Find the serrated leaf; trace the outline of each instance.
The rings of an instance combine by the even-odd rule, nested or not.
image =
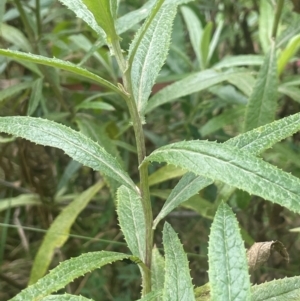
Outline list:
[[[193,287],[189,271],[189,267],[187,257],[180,242],[177,235],[170,225],[171,224],[165,223],[163,231],[163,242],[165,253],[165,277],[163,299],[165,301],[191,301],[195,300],[194,296]]]
[[[77,217],[80,213],[86,206],[94,195],[104,186],[104,182],[98,182],[82,193],[72,201],[69,205],[65,207],[62,211],[55,219],[52,223],[46,234],[34,260],[33,266],[30,275],[29,284],[32,284],[36,282],[45,275],[53,257],[56,248],[62,247],[67,240],[69,236],[70,229],[74,222]]]
[[[9,301],[22,301],[27,300],[34,301],[38,301],[52,293],[55,292],[64,287],[73,280],[83,275],[110,263],[121,260],[126,259],[136,260],[136,258],[132,256],[125,254],[121,253],[104,251],[94,252],[86,253],[74,258],[72,258],[63,262],[58,266],[52,270],[46,276],[42,278],[36,283],[30,286],[23,290],[17,295]]]
[[[258,285],[254,285],[252,288],[252,296],[251,301],[290,301],[298,301],[300,298],[300,276],[293,277],[275,280]]]
[[[82,296],[78,296],[69,294],[66,294],[62,295],[51,295],[46,297],[40,300],[43,301],[94,301],[93,299],[89,299]]]
[[[241,77],[245,73],[241,72],[226,72],[226,73],[214,71],[213,69],[207,69],[207,70],[196,73],[188,76],[183,79],[176,82],[168,86],[161,90],[152,97],[150,99],[147,105],[146,109],[146,113],[148,113],[157,107],[165,103],[167,103],[184,96],[192,94],[201,91],[226,80],[230,80],[231,76],[235,74]]]
[[[0,131],[20,137],[45,146],[50,146],[59,148],[75,160],[95,170],[98,170],[111,177],[128,187],[135,190],[135,185],[128,175],[121,167],[117,160],[108,153],[95,142],[91,140],[82,134],[63,125],[44,119],[28,117],[15,116],[17,117],[0,117]]]
[[[153,9],[149,17],[136,35],[129,50],[129,57],[132,87],[134,97],[139,113],[143,116],[148,99],[157,76],[166,59],[169,48],[173,22],[176,14],[177,4],[170,4],[166,3],[161,5],[163,1],[158,0],[157,4]]]
[[[237,221],[229,206],[222,202],[218,209],[211,227],[208,252],[209,260],[209,272],[208,270],[211,293],[211,299],[215,301],[251,301],[250,282],[245,249],[243,241],[239,232],[239,229]]]
[[[164,258],[156,247],[154,247],[152,253],[151,272],[151,287],[153,291],[160,290],[162,290],[164,285],[165,273],[165,262]]]
[[[272,147],[276,143],[300,130],[300,125],[299,121],[300,117],[300,113],[298,113],[282,119],[237,136],[229,140],[224,143],[255,155],[258,155],[268,148]],[[197,193],[204,188],[213,183],[211,179],[196,175],[191,172],[185,174],[172,191],[165,203],[161,211],[154,221],[154,229],[159,221],[179,205]]]
[[[179,166],[200,175],[204,176],[213,180],[218,180],[228,185],[247,191],[248,193],[258,195],[265,199],[279,204],[287,208],[292,211],[300,212],[300,204],[299,200],[300,194],[300,180],[297,178],[254,156],[229,145],[205,141],[190,141],[186,142],[180,142],[162,147],[156,150],[145,159],[145,161],[150,161],[165,162]]]
[[[106,80],[95,74],[87,70],[69,62],[65,61],[55,58],[50,58],[38,55],[25,53],[6,49],[0,49],[0,55],[13,58],[13,59],[22,60],[29,62],[32,62],[38,64],[45,65],[53,67],[62,69],[78,75],[92,80],[108,88],[113,91],[117,92],[119,94],[123,94],[117,87]]]
[[[23,82],[9,87],[0,91],[0,102],[6,99],[7,98],[12,96],[32,86],[32,82]]]
[[[44,78],[40,78],[36,80],[35,80],[32,86],[32,90],[28,105],[27,111],[27,115],[29,115],[29,116],[33,114],[42,98],[43,79]]]
[[[117,192],[117,210],[119,221],[120,226],[123,233],[128,246],[133,255],[137,256],[145,263],[146,249],[145,241],[146,237],[146,227],[145,220],[141,198],[139,194],[135,191],[124,186],[121,186]]]
[[[277,78],[277,62],[276,57],[275,46],[274,41],[271,45],[270,50],[268,54],[265,58],[264,62],[260,70],[251,96],[248,102],[245,117],[245,121],[244,130],[247,131],[257,127],[268,123],[274,121],[275,117],[275,113],[277,108],[277,89],[278,85]]]
[[[95,32],[99,35],[98,38],[102,38],[103,42],[106,40],[106,35],[102,28],[98,25],[96,20],[93,14],[87,7],[83,2],[82,0],[58,0],[62,3],[75,13],[77,17],[78,17],[88,24]]]

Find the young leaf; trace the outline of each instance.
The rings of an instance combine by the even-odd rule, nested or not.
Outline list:
[[[275,47],[275,43],[272,41],[269,53],[266,57],[258,75],[253,92],[248,102],[247,108],[245,116],[245,123],[244,128],[245,132],[257,127],[268,123],[274,121],[275,117],[275,113],[277,108],[277,67]]]
[[[268,163],[234,147],[228,145],[205,141],[184,141],[162,147],[154,151],[150,156],[146,157],[145,161],[150,161],[165,162],[179,166],[195,173],[195,174],[202,175],[213,180],[219,180],[231,186],[247,191],[248,193],[258,195],[265,199],[279,204],[287,208],[292,211],[300,212],[300,204],[299,200],[300,194],[300,180]]]
[[[23,82],[9,87],[0,91],[0,102],[4,100],[9,97],[13,96],[13,95],[18,93],[32,86],[32,82]]]
[[[98,170],[111,177],[128,187],[134,190],[136,189],[133,182],[125,171],[120,166],[116,159],[113,157],[95,142],[91,140],[82,134],[63,125],[44,119],[28,117],[15,116],[17,117],[0,117],[0,131],[20,137],[42,145],[56,147],[62,149],[67,154],[75,160],[95,170]]]
[[[66,294],[62,295],[50,295],[40,300],[43,301],[94,301],[93,299],[89,299],[82,296],[78,296],[69,294]]]
[[[146,245],[145,246],[146,227],[142,204],[141,198],[139,194],[134,190],[128,188],[122,185],[117,192],[117,210],[120,226],[123,233],[128,246],[132,253],[134,255],[140,258],[144,263],[145,259]]]
[[[211,299],[215,301],[221,301],[225,300],[232,301],[251,301],[250,284],[246,255],[243,241],[239,232],[239,229],[237,221],[229,206],[222,202],[218,209],[212,224],[209,242],[208,257],[209,255],[209,277],[211,293]]]
[[[279,301],[296,301],[300,300],[300,276],[293,277],[275,280],[258,285],[254,285],[252,288],[252,297],[251,301],[270,301],[274,300]]]
[[[89,71],[76,65],[69,62],[54,58],[50,58],[38,55],[23,53],[24,52],[15,51],[7,49],[0,49],[0,55],[13,58],[19,60],[23,60],[28,62],[32,62],[38,64],[45,65],[53,67],[62,69],[78,75],[92,80],[96,82],[121,95],[123,95],[121,91],[116,86],[112,84],[108,81]]]
[[[139,113],[144,116],[145,107],[153,85],[160,70],[165,61],[168,51],[170,43],[170,38],[172,30],[172,25],[177,9],[177,4],[168,3],[162,4],[163,1],[158,0],[157,4],[153,9],[149,17],[136,35],[129,50],[129,57],[132,86],[133,93]]]
[[[119,260],[128,259],[135,261],[137,259],[135,257],[125,254],[121,253],[104,251],[94,252],[86,253],[74,258],[72,258],[63,262],[58,266],[52,270],[46,276],[42,278],[36,283],[26,288],[13,298],[9,301],[25,301],[23,300],[37,301],[60,289],[65,287],[69,283],[75,279],[83,275],[101,267],[105,265]]]
[[[256,65],[260,66],[263,62],[264,57],[260,55],[238,55],[236,56],[228,56],[224,57],[221,61],[214,65],[214,69],[218,69],[235,67]]]
[[[195,300],[194,296],[193,287],[189,271],[189,267],[187,257],[180,242],[177,235],[170,225],[171,224],[165,223],[163,231],[163,241],[165,253],[165,277],[163,299],[165,301],[191,301]]]
[[[154,247],[152,253],[151,272],[151,282],[152,290],[157,291],[163,289],[164,282],[165,276],[165,262],[164,258],[156,247]]]
[[[206,68],[209,62],[208,57],[210,45],[212,31],[213,27],[213,23],[211,21],[207,23],[203,31],[203,32],[200,45],[199,44],[201,59],[201,68],[202,70]]]
[[[33,114],[42,98],[43,79],[42,78],[38,78],[40,79],[35,80],[32,86],[32,90],[28,105],[27,111],[27,115],[29,115],[29,116]]]
[[[8,209],[22,206],[35,205],[42,205],[42,203],[38,196],[39,195],[31,194],[22,194],[18,196],[10,198],[5,198],[1,199],[0,206],[0,212]]]
[[[67,240],[69,235],[70,229],[76,218],[89,202],[94,195],[104,186],[104,182],[98,182],[82,193],[76,198],[66,207],[63,210],[55,219],[48,230],[39,249],[34,261],[29,280],[29,284],[33,284],[43,277],[47,270],[51,262],[55,249],[62,247]]]
[[[248,152],[255,155],[258,155],[268,148],[272,147],[276,143],[300,130],[300,122],[299,124],[300,113],[298,113],[282,119],[237,136],[229,140],[224,143]],[[159,221],[179,205],[184,202],[204,188],[213,183],[213,181],[202,176],[196,175],[191,172],[185,174],[172,191],[165,203],[161,211],[154,221],[153,228],[155,228]]]
[[[230,77],[235,74],[240,76],[239,77],[243,76],[244,72],[233,72],[235,71],[225,73],[221,72],[217,72],[212,69],[209,69],[190,75],[185,78],[174,83],[168,86],[161,90],[152,97],[150,99],[147,105],[146,109],[146,113],[148,113],[157,107],[165,103],[170,102],[183,96],[189,95],[203,90],[208,88],[214,85],[222,82],[226,80],[230,80]]]

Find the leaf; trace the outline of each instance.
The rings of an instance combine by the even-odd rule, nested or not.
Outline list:
[[[278,91],[278,92],[286,95],[295,101],[299,103],[300,103],[300,89],[296,87],[288,85],[283,84],[279,86]]]
[[[9,87],[0,91],[0,102],[6,99],[7,98],[12,96],[26,89],[31,87],[32,86],[32,82],[23,82]]]
[[[229,145],[256,155],[258,155],[267,149],[271,147],[276,143],[300,130],[300,122],[299,124],[300,113],[298,113],[282,119],[237,136],[223,143]],[[153,228],[155,229],[158,222],[174,209],[204,188],[213,183],[213,181],[205,177],[196,175],[192,172],[190,172],[185,174],[172,191],[165,203],[161,211],[154,221]]]
[[[179,240],[177,235],[170,225],[171,224],[165,223],[163,231],[163,241],[165,253],[165,277],[163,299],[165,301],[191,301],[195,300],[194,296],[193,287],[189,271],[189,267],[187,257]]]
[[[281,301],[298,301],[300,298],[300,276],[293,277],[275,280],[258,285],[254,285],[252,288],[252,297],[251,301],[274,301],[272,300]]]
[[[229,206],[222,202],[218,209],[211,227],[208,252],[209,260],[209,272],[208,270],[211,292],[211,299],[215,301],[222,300],[234,301],[244,301],[251,300],[250,286],[250,281],[248,271],[246,255],[243,241],[239,232],[239,229],[237,221]]]
[[[155,291],[162,290],[164,285],[165,275],[165,262],[164,258],[156,247],[154,247],[152,253],[151,272],[151,287],[153,291]]]
[[[219,19],[217,27],[214,33],[209,46],[209,50],[207,60],[209,63],[215,50],[219,41],[222,29],[223,29],[224,21]]]
[[[36,283],[30,286],[23,290],[17,295],[9,301],[22,301],[27,300],[34,301],[38,301],[52,293],[55,292],[64,287],[73,280],[83,275],[101,267],[105,265],[119,260],[128,259],[135,261],[136,259],[135,257],[125,254],[121,253],[104,251],[94,252],[86,253],[74,258],[61,262],[59,266],[50,271],[51,272],[42,278]]]
[[[38,144],[60,148],[67,154],[75,160],[95,170],[98,170],[120,182],[122,184],[135,190],[135,185],[128,175],[120,166],[116,159],[113,157],[95,142],[91,140],[82,134],[65,126],[48,120],[38,118],[17,116],[15,117],[0,117],[0,131],[26,139]]]
[[[247,252],[247,256],[248,264],[250,272],[251,272],[257,269],[261,266],[269,259],[271,252],[275,250],[282,255],[282,256],[285,260],[289,261],[289,256],[283,244],[279,241],[268,241],[266,242],[262,242],[254,243],[251,247]]]
[[[94,196],[104,185],[102,180],[83,192],[77,197],[67,206],[61,212],[55,219],[52,223],[45,236],[41,245],[40,246],[35,258],[34,261],[30,276],[29,283],[30,284],[36,283],[39,279],[43,277],[47,271],[52,260],[56,248],[61,248],[68,239],[71,227],[79,214],[86,206]]]
[[[106,40],[106,35],[102,28],[98,25],[96,20],[93,14],[87,7],[83,2],[82,0],[58,0],[62,3],[75,13],[77,17],[78,17],[88,24],[98,35],[98,38],[102,38],[103,42]]]
[[[146,228],[145,219],[143,211],[142,201],[140,196],[137,192],[130,189],[122,185],[117,192],[117,209],[118,217],[121,229],[123,233],[128,246],[133,255],[137,256],[145,263],[146,249],[145,241],[146,237]]]
[[[64,169],[63,173],[60,178],[56,190],[59,191],[65,186],[67,185],[69,181],[74,175],[81,167],[82,165],[76,161],[75,161],[71,159],[68,164],[66,168]]]
[[[222,73],[224,72],[217,72],[212,69],[207,69],[207,70],[192,74],[168,86],[161,90],[152,97],[150,99],[147,105],[146,109],[146,113],[148,113],[157,107],[161,105],[172,101],[181,97],[195,93],[201,91],[210,87],[214,85],[230,79],[230,78],[234,72]],[[243,76],[243,72],[238,72],[239,76]]]
[[[136,301],[146,301],[161,300],[159,299],[162,295],[162,290],[158,291],[153,291],[149,293],[145,296],[142,298]]]
[[[93,299],[89,299],[82,296],[78,296],[69,294],[66,294],[62,295],[50,295],[40,300],[43,301],[93,301]]]
[[[32,115],[36,109],[40,102],[42,97],[43,79],[44,78],[38,78],[37,81],[36,79],[32,85],[32,90],[28,105],[27,111],[27,115]]]
[[[77,109],[75,110],[83,109],[87,109],[102,110],[113,111],[116,109],[113,106],[105,102],[101,101],[85,102],[85,101],[75,107]]]
[[[21,194],[21,195],[11,198],[5,198],[1,199],[0,206],[0,212],[6,210],[10,209],[8,208],[13,208],[22,206],[35,205],[42,205],[42,203],[39,198],[38,195],[32,194]]]
[[[228,56],[224,57],[221,61],[214,65],[214,69],[218,69],[235,67],[246,66],[251,66],[256,65],[260,66],[263,62],[264,57],[261,55],[237,55],[235,56]]]
[[[291,39],[288,44],[285,48],[280,54],[278,58],[277,65],[278,63],[278,75],[280,75],[283,71],[285,67],[291,58],[296,54],[299,49],[300,45],[300,34],[298,34]]]
[[[247,131],[257,127],[268,123],[274,121],[275,117],[275,113],[277,108],[277,69],[275,45],[272,41],[269,54],[265,58],[263,65],[262,65],[251,96],[248,102],[245,117],[245,121],[244,130]]]
[[[166,3],[162,5],[163,1],[158,0],[149,17],[136,35],[129,49],[129,62],[133,94],[139,112],[143,117],[146,104],[157,76],[166,59],[170,43],[170,38],[172,30],[172,24],[176,14],[177,4],[170,4]]]
[[[149,161],[165,162],[179,166],[195,173],[195,174],[202,175],[213,180],[218,180],[228,185],[247,191],[248,193],[258,195],[265,199],[279,204],[287,208],[292,211],[300,212],[299,194],[300,190],[300,180],[293,176],[280,170],[274,166],[268,163],[234,147],[228,145],[205,141],[184,141],[161,147],[145,158],[144,162]]]
[[[195,294],[196,301],[210,301],[210,284],[208,283],[205,284],[199,287],[195,288],[194,292]]]
[[[62,69],[86,78],[90,79],[111,90],[121,95],[123,95],[121,91],[117,87],[106,80],[95,74],[87,70],[69,62],[65,61],[55,58],[50,58],[38,55],[23,53],[24,52],[15,51],[7,49],[0,49],[0,55],[7,56],[5,57],[10,57],[17,60],[23,60],[28,62],[32,62],[38,64],[45,65],[53,67]]]
[[[211,21],[207,23],[203,31],[202,37],[201,38],[201,42],[199,46],[200,48],[201,62],[202,68],[200,69],[205,69],[207,66],[209,62],[208,55],[209,55],[209,51],[211,38],[213,26],[213,24]]]

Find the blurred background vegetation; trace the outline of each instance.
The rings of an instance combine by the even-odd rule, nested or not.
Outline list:
[[[169,55],[153,90],[153,95],[166,86],[193,73],[209,69],[242,72],[240,76],[232,76],[193,94],[184,96],[156,108],[146,118],[145,131],[148,154],[157,147],[179,140],[202,139],[223,142],[243,131],[243,114],[247,100],[252,91],[258,71],[269,45],[268,38],[273,22],[276,1],[239,0],[197,0],[181,7],[175,20]],[[31,267],[46,230],[61,210],[77,196],[101,178],[100,174],[73,161],[60,150],[39,146],[24,140],[0,135],[0,300],[8,300],[27,285]],[[134,137],[125,103],[114,93],[65,71],[13,60],[0,56],[0,116],[27,115],[54,120],[84,133],[100,143],[111,153],[120,160],[133,179],[138,183],[138,170]],[[0,48],[7,48],[59,58],[82,66],[114,83],[120,82],[121,78],[114,58],[89,27],[56,0],[7,0],[0,3]],[[300,245],[298,231],[289,231],[300,226],[300,217],[287,210],[241,191],[236,191],[228,201],[238,216],[246,247],[257,241],[281,240],[290,254],[290,263],[273,253],[268,263],[253,274],[251,279],[253,283],[259,283],[276,278],[299,275],[300,259]],[[63,247],[56,250],[51,266],[55,266],[61,261],[88,251],[108,250],[128,252],[116,218],[114,199],[116,187],[111,185],[104,188],[92,199],[73,224],[70,237]],[[191,272],[195,287],[207,283],[207,241],[213,214],[211,210],[218,194],[218,185],[211,185],[173,212],[166,218],[178,233],[189,257]],[[299,57],[300,35],[300,22],[298,1],[286,1],[278,30],[277,49],[278,58],[285,50],[289,51],[288,60],[278,61],[279,71],[279,86],[277,119],[300,111],[300,61]],[[75,281],[67,287],[66,291],[92,298],[98,301],[106,300],[123,301],[138,299],[140,290],[139,268],[127,262],[118,262],[95,271]],[[296,135],[278,144],[263,154],[264,159],[296,176],[300,177],[300,135]],[[167,195],[176,184],[183,172],[171,166],[166,168],[157,164],[151,166],[151,188],[154,216],[158,213]],[[147,1],[121,0],[119,6],[119,17],[138,9],[148,9]],[[141,22],[121,34],[123,48],[125,52]],[[161,222],[155,233],[155,244],[161,248]]]

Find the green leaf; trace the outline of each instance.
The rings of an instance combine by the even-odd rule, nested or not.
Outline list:
[[[42,97],[43,79],[44,78],[38,78],[37,81],[36,79],[32,85],[32,90],[28,105],[27,111],[27,115],[32,115],[36,109],[40,102]]]
[[[209,242],[208,257],[209,255],[209,272],[208,270],[211,293],[211,299],[215,301],[251,301],[250,284],[246,254],[243,241],[240,234],[237,221],[229,206],[222,202],[218,209],[212,224]]]
[[[300,191],[300,180],[293,176],[280,170],[274,166],[268,163],[234,147],[228,145],[205,141],[184,141],[162,147],[154,151],[150,156],[146,157],[145,161],[150,161],[165,162],[179,166],[195,173],[195,174],[202,175],[213,180],[217,180],[234,187],[247,191],[248,193],[258,195],[265,199],[279,204],[287,208],[292,211],[300,212],[300,205],[299,201]]]
[[[63,125],[48,120],[37,118],[16,116],[18,117],[0,117],[0,131],[26,139],[38,144],[60,148],[67,154],[75,160],[95,170],[98,170],[120,182],[122,184],[135,190],[135,185],[126,172],[121,167],[117,160],[108,153],[95,142],[91,140],[82,134]]]
[[[51,295],[46,297],[40,300],[43,301],[93,301],[93,299],[89,299],[82,296],[78,296],[69,294],[66,294],[62,295]]]
[[[26,288],[13,298],[9,301],[22,301],[26,300],[34,301],[38,301],[52,293],[64,287],[73,280],[83,275],[101,267],[105,265],[119,260],[128,259],[135,261],[137,259],[134,257],[126,254],[114,252],[101,251],[99,252],[94,252],[86,253],[74,258],[72,258],[63,262],[58,266],[52,270],[46,276],[42,278],[36,283]]]
[[[26,89],[31,87],[32,86],[32,82],[23,82],[9,87],[0,91],[0,102],[6,99],[7,98],[12,96]]]
[[[136,35],[129,49],[129,60],[133,93],[139,113],[143,116],[148,99],[157,76],[166,59],[169,47],[173,21],[175,17],[177,8],[177,4],[170,4],[166,3],[162,5],[163,0],[158,0],[149,17]]]
[[[77,217],[80,213],[86,206],[94,196],[105,184],[101,181],[92,186],[77,197],[67,206],[61,212],[55,219],[52,223],[46,234],[34,260],[33,266],[30,275],[29,284],[35,283],[41,278],[45,275],[52,260],[54,253],[56,249],[62,247],[67,240],[69,236],[70,229]]]
[[[121,95],[124,95],[117,87],[106,80],[91,72],[87,70],[69,62],[54,58],[50,58],[38,55],[24,53],[22,52],[4,49],[0,49],[0,55],[13,58],[19,60],[23,60],[28,62],[32,62],[38,64],[45,65],[53,67],[62,69],[86,78],[90,79],[111,90]]]
[[[283,84],[284,85],[280,85],[278,89],[278,92],[286,95],[297,102],[300,103],[300,89],[297,87],[292,86]]]
[[[87,102],[85,101],[80,104],[76,106],[76,110],[83,109],[89,109],[100,110],[113,111],[116,109],[113,106],[105,102],[101,101],[89,101]]]
[[[163,299],[165,301],[191,301],[195,300],[194,296],[193,287],[189,271],[189,267],[187,257],[180,242],[177,235],[170,225],[171,224],[165,223],[163,231],[163,241],[165,253],[165,277]]]
[[[0,206],[0,212],[8,209],[11,208],[23,206],[34,205],[42,205],[42,203],[37,195],[33,194],[22,194],[18,196],[11,198],[7,198],[1,199]]]
[[[221,72],[217,72],[212,69],[207,69],[207,70],[192,74],[168,86],[161,90],[152,97],[150,99],[147,105],[146,109],[146,113],[148,113],[157,107],[161,105],[175,100],[175,99],[201,91],[210,87],[214,85],[230,79],[233,74],[239,74],[240,78],[245,73],[241,72],[227,72],[225,73]]]
[[[209,62],[208,57],[210,45],[211,38],[213,26],[213,24],[211,21],[207,23],[203,31],[202,38],[201,36],[200,50],[202,70],[204,70],[207,66]]]
[[[153,291],[160,290],[162,290],[164,285],[165,275],[165,262],[164,258],[156,247],[154,247],[152,253],[151,272],[151,286]]]
[[[299,49],[300,45],[300,35],[296,35],[291,39],[286,47],[280,54],[278,58],[277,65],[278,63],[278,75],[280,75],[283,71],[285,67],[291,58],[296,54]]]
[[[277,89],[278,85],[277,80],[277,68],[275,46],[274,42],[272,42],[269,54],[266,56],[263,64],[258,75],[253,92],[248,102],[247,108],[245,116],[245,123],[244,127],[245,131],[248,131],[259,126],[266,124],[275,120],[275,114],[277,107]]]
[[[87,7],[83,2],[82,0],[58,0],[65,5],[76,14],[76,16],[80,18],[85,22],[98,34],[98,38],[100,38],[103,40],[103,44],[106,39],[106,35],[102,28],[98,25],[96,20],[93,14]]]
[[[249,73],[244,73],[244,75],[238,74],[232,74],[228,80],[228,82],[235,86],[247,96],[249,97],[252,93],[253,91],[253,87],[255,83],[255,79],[253,75],[253,73],[247,72]]]
[[[230,68],[234,67],[247,66],[259,65],[258,66],[262,65],[264,58],[262,55],[238,55],[234,56],[228,56],[224,57],[221,61],[214,65],[214,69]]]
[[[300,276],[293,277],[275,280],[257,285],[252,286],[252,297],[251,301],[274,301],[272,300],[281,301],[296,301],[300,300]]]
[[[82,0],[82,1],[87,7],[89,11],[93,14],[94,18],[101,28],[104,30],[108,37],[108,42],[110,42],[109,40],[116,37],[117,36],[115,31],[114,24],[114,20],[111,13],[110,6],[110,0]]]
[[[120,226],[123,233],[128,246],[132,253],[134,255],[140,258],[145,263],[146,249],[145,241],[146,233],[146,227],[141,197],[137,192],[130,189],[122,185],[117,192],[117,210]]]
[[[0,7],[0,23],[2,23],[2,19],[5,11],[6,1],[7,0],[3,0],[2,2],[1,0]]]
[[[299,121],[300,117],[300,113],[298,113],[282,119],[237,136],[229,140],[224,143],[255,155],[258,155],[267,149],[271,147],[276,143],[300,130],[300,125]],[[213,183],[213,181],[205,177],[196,175],[191,172],[185,174],[172,191],[165,203],[161,211],[154,221],[153,228],[155,228],[159,221],[163,218],[175,208],[184,202],[204,188]]]
[[[207,60],[209,63],[215,50],[219,41],[221,33],[224,23],[224,21],[219,19],[217,27],[214,33],[209,46],[209,50],[207,58]]]
[[[202,65],[201,58],[200,48],[200,43],[202,36],[203,30],[202,25],[197,15],[187,6],[182,6],[180,9],[188,30],[189,36],[193,49],[198,61],[200,67]]]
[[[153,291],[149,293],[144,297],[136,301],[148,301],[161,300],[160,297],[161,297],[163,292],[162,291],[162,290],[158,291]]]

